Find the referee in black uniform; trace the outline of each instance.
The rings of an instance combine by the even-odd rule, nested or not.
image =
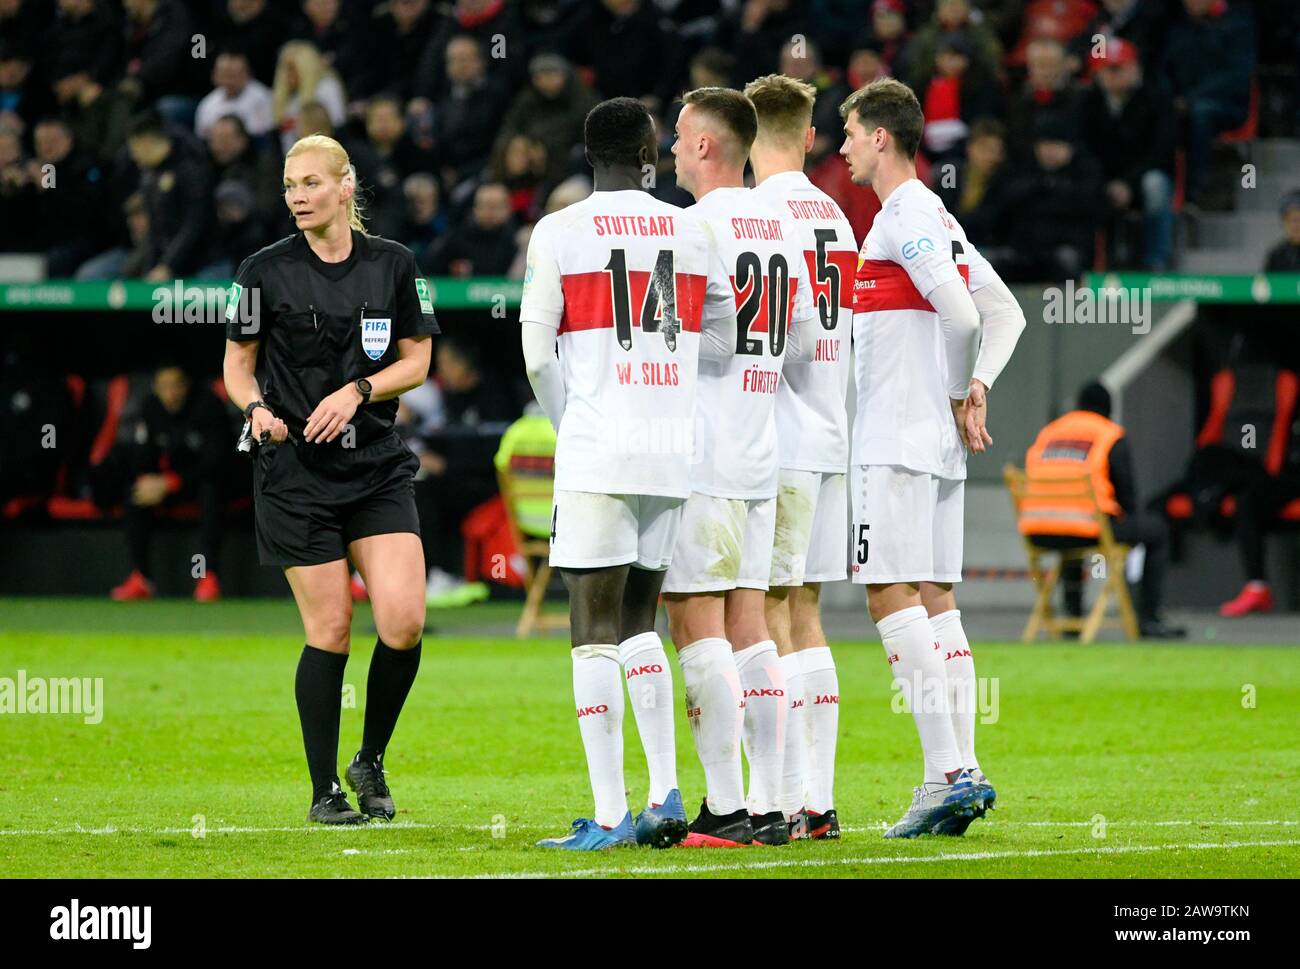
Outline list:
[[[302,617],[306,642],[297,669],[295,690],[313,793],[309,821],[343,825],[394,817],[394,804],[384,778],[383,756],[418,668],[425,613],[425,569],[411,479],[420,464],[393,430],[398,396],[426,380],[431,358],[431,335],[439,332],[427,283],[418,277],[413,253],[403,245],[366,234],[355,199],[355,173],[344,148],[332,138],[316,135],[299,140],[287,154],[284,169],[285,200],[299,231],[245,259],[236,275],[237,290],[227,304],[224,379],[229,396],[252,423],[257,546],[261,563],[283,567]],[[350,643],[351,606],[349,557],[362,575],[372,603],[378,638],[368,674],[363,742],[345,774],[358,796],[360,812],[350,807],[337,776],[341,692]]]

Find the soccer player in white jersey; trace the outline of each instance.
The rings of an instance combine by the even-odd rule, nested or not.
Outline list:
[[[537,399],[558,430],[550,562],[559,569],[570,594],[573,683],[577,717],[595,801],[594,818],[578,818],[568,835],[538,842],[543,847],[591,851],[635,843],[668,847],[686,836],[686,815],[677,785],[671,672],[654,624],[659,589],[673,554],[684,501],[689,492],[698,362],[703,357],[729,358],[734,346],[734,305],[725,278],[708,272],[715,255],[701,220],[644,192],[644,174],[656,164],[656,136],[652,117],[636,99],[616,98],[597,105],[586,118],[584,136],[596,190],[586,199],[540,220],[530,239],[520,317],[526,369]],[[633,822],[625,799],[622,739],[625,680],[650,771],[648,806]]]
[[[780,74],[754,79],[743,91],[756,108],[759,131],[749,154],[757,185],[754,191],[793,218],[800,232],[818,320],[811,360],[786,363],[775,403],[780,473],[766,622],[781,659],[788,701],[781,804],[793,838],[833,839],[841,836],[833,796],[839,693],[836,669],[820,620],[820,584],[848,579],[847,505],[848,423],[845,402],[849,371],[853,285],[858,249],[851,226],[835,202],[809,181],[802,168],[816,132],[811,123],[817,89],[808,83]]]
[[[735,292],[729,315],[736,337],[735,354],[724,362],[701,361],[691,494],[684,508],[680,535],[664,585],[671,635],[679,654],[692,732],[706,776],[707,796],[684,844],[702,847],[789,843],[789,830],[779,804],[786,712],[785,685],[777,652],[765,625],[763,604],[768,582],[775,524],[778,466],[773,406],[785,360],[798,359],[816,324],[798,230],[790,218],[743,186],[743,168],[758,127],[753,105],[740,91],[711,87],[686,93],[673,148],[678,184],[698,200],[685,211],[700,217],[710,228],[721,258],[720,274]],[[738,742],[742,738],[750,769],[749,797],[745,797]]]
[[[854,287],[854,356],[858,399],[853,432],[851,557],[853,582],[867,585],[868,608],[880,634],[897,687],[909,702],[924,754],[924,778],[907,812],[885,837],[962,833],[994,803],[995,792],[980,769],[974,747],[976,681],[971,650],[960,620],[952,584],[961,580],[966,452],[980,453],[993,441],[986,430],[987,392],[1011,356],[1025,320],[1012,295],[936,195],[917,180],[914,159],[924,123],[921,107],[909,87],[891,78],[881,78],[856,91],[841,105],[845,137],[841,150],[855,184],[873,187],[882,205],[863,244]]]

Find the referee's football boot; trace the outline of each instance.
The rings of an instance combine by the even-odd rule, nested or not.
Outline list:
[[[988,810],[995,809],[996,791],[983,773],[978,771],[970,772],[979,799],[970,815],[956,814],[944,819],[935,826],[932,833],[942,835],[961,836],[973,821],[983,817]]]
[[[655,848],[669,848],[681,842],[687,835],[688,826],[684,807],[679,789],[674,788],[668,794],[662,804],[649,806],[636,816],[634,826],[638,845],[649,845]]]
[[[307,821],[332,825],[350,825],[365,824],[368,820],[365,815],[353,809],[342,790],[335,781],[330,792],[324,795],[311,806]]]
[[[839,840],[841,836],[840,824],[838,820],[837,811],[830,809],[820,815],[811,811],[807,811],[807,837],[813,840]]]
[[[751,815],[751,826],[753,830],[753,839],[755,843],[770,846],[777,846],[786,845],[791,841],[789,825],[782,811],[778,810],[773,812],[762,814]]]
[[[612,828],[605,828],[592,819],[580,818],[575,820],[569,833],[560,837],[545,839],[537,842],[537,847],[578,851],[595,851],[637,845],[637,838],[633,828],[632,818],[629,810],[619,824]]]
[[[746,847],[754,844],[754,833],[750,816],[744,808],[726,815],[715,815],[710,810],[706,800],[702,803],[700,814],[690,823],[685,840],[681,843],[682,847]]]
[[[914,797],[908,810],[900,820],[884,834],[884,838],[910,838],[935,832],[936,827],[950,817],[959,816],[973,820],[975,805],[981,800],[968,771],[963,770],[953,783],[939,783],[927,782],[914,789]]]
[[[358,752],[344,774],[350,788],[357,793],[360,811],[369,817],[390,821],[395,817],[395,806],[389,789],[386,783],[381,754],[372,761],[363,760]]]

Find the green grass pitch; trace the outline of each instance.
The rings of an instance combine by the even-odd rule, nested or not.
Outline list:
[[[0,677],[103,677],[103,721],[89,726],[78,715],[0,714],[0,870],[7,876],[116,877],[409,876],[1143,877],[1192,876],[1295,877],[1300,871],[1300,766],[1295,738],[1300,708],[1300,650],[1284,647],[977,644],[977,673],[998,680],[998,720],[978,728],[980,761],[999,790],[999,809],[960,838],[882,841],[882,828],[902,813],[919,778],[919,749],[910,715],[891,712],[889,670],[864,612],[864,641],[835,644],[842,696],[836,801],[846,831],[841,843],[798,843],[785,848],[557,853],[531,847],[590,811],[590,795],[573,709],[566,643],[474,637],[473,626],[514,618],[508,605],[432,614],[421,670],[386,760],[399,813],[396,823],[339,831],[305,824],[309,793],[291,685],[301,634],[291,601],[115,604],[93,600],[0,600]],[[343,711],[340,768],[360,741],[365,677],[373,640],[367,608],[354,617],[354,652],[345,678],[357,701]],[[703,794],[675,665],[680,783],[692,816]],[[630,804],[645,803],[645,762],[629,709],[625,743]]]

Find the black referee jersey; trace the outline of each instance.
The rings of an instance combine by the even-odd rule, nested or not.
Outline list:
[[[261,340],[256,374],[264,399],[297,440],[301,440],[307,419],[322,399],[361,377],[368,377],[398,360],[398,339],[440,333],[428,284],[418,276],[414,254],[402,244],[353,230],[351,255],[340,263],[325,263],[315,254],[300,231],[247,257],[236,272],[236,292],[226,306],[226,336],[235,341]],[[352,446],[359,449],[391,433],[398,408],[397,399],[360,405],[351,423],[356,431]],[[314,448],[339,449],[345,444],[342,434],[332,442],[309,445]]]
[[[266,565],[313,565],[344,558],[351,542],[368,536],[396,532],[420,532],[411,480],[420,463],[394,431],[397,399],[360,405],[351,421],[354,434],[342,433],[331,443],[307,443],[302,439],[306,420],[322,399],[361,377],[368,377],[398,360],[398,339],[439,333],[428,283],[417,276],[413,253],[403,245],[352,230],[352,254],[341,263],[323,263],[299,232],[245,259],[236,276],[237,291],[227,305],[226,332],[231,341],[261,340],[256,371],[263,399],[287,425],[292,439],[277,448],[258,447],[254,464],[255,527],[260,561]]]

